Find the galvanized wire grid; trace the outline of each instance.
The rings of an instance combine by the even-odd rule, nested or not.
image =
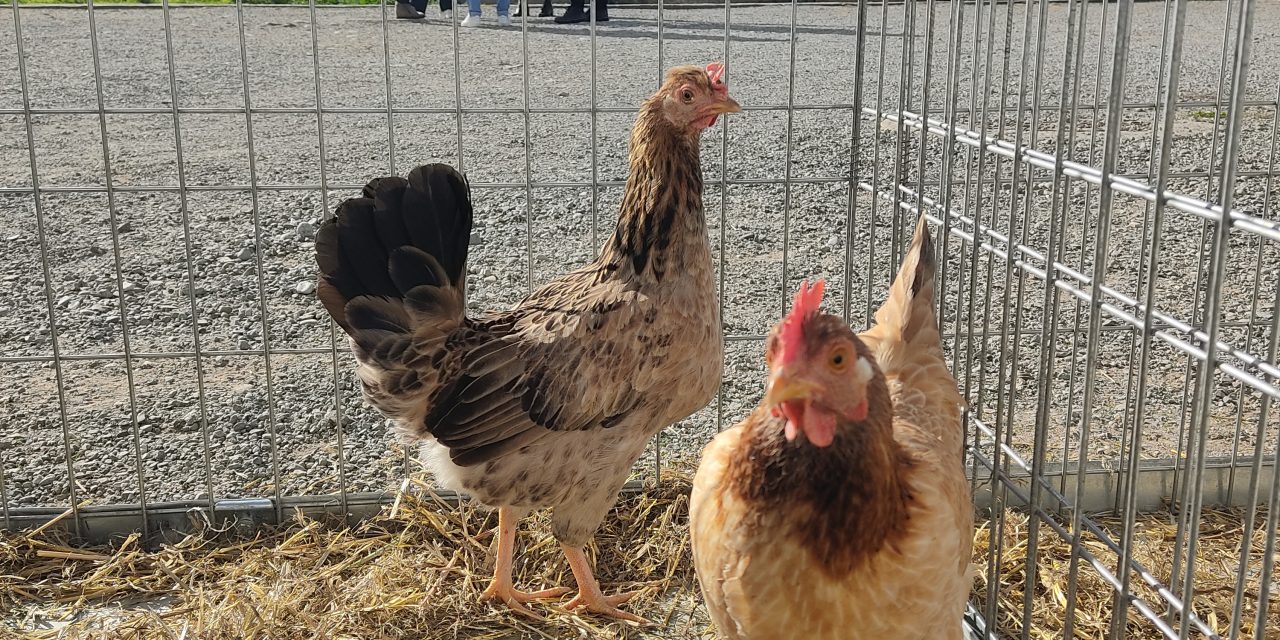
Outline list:
[[[869,319],[904,251],[914,215],[925,215],[942,230],[939,287],[944,339],[970,410],[965,415],[973,486],[990,511],[993,548],[984,567],[988,584],[1000,584],[1005,504],[1032,515],[1024,557],[1027,574],[1036,575],[1041,526],[1072,545],[1064,637],[1072,637],[1080,571],[1093,571],[1112,587],[1117,603],[1169,638],[1240,636],[1248,571],[1260,572],[1252,617],[1261,630],[1268,615],[1272,566],[1275,551],[1280,475],[1274,472],[1277,430],[1269,405],[1277,396],[1280,287],[1264,273],[1280,238],[1280,225],[1270,213],[1280,138],[1280,91],[1250,92],[1250,51],[1258,0],[1232,0],[1225,14],[1217,96],[1185,100],[1180,90],[1188,1],[1166,1],[1155,95],[1126,96],[1134,0],[1110,4],[996,1],[986,4],[928,1],[894,5],[858,0],[850,54],[856,81],[847,104],[799,104],[796,98],[798,1],[791,0],[786,104],[745,106],[745,110],[786,113],[785,162],[779,178],[730,178],[732,116],[721,121],[718,219],[719,287],[724,292],[730,186],[779,185],[783,190],[781,277],[775,281],[781,315],[799,273],[790,273],[792,189],[803,184],[846,184],[845,278],[838,306],[848,320]],[[533,190],[589,186],[593,249],[598,247],[600,191],[623,183],[599,179],[599,114],[634,113],[634,107],[597,104],[595,11],[590,26],[590,109],[532,107],[529,64],[523,65],[521,108],[464,106],[457,19],[452,24],[453,108],[393,108],[388,6],[322,9],[379,11],[384,55],[385,110],[325,105],[315,0],[308,5],[316,103],[310,108],[257,108],[251,88],[244,7],[235,5],[243,107],[180,107],[169,1],[149,9],[163,11],[171,106],[167,109],[106,107],[93,2],[87,5],[97,104],[86,108],[33,108],[17,0],[11,0],[23,105],[0,113],[24,118],[31,184],[0,186],[0,194],[30,195],[34,204],[51,335],[50,354],[12,355],[0,344],[0,364],[51,363],[57,389],[70,503],[59,508],[11,508],[0,454],[0,499],[6,528],[34,523],[70,507],[81,534],[137,527],[148,533],[198,507],[211,517],[306,507],[363,516],[388,495],[348,492],[341,378],[351,374],[339,359],[345,343],[331,324],[328,347],[272,348],[261,252],[254,252],[263,348],[235,351],[202,349],[188,194],[203,191],[249,193],[255,242],[262,244],[259,195],[270,191],[318,191],[326,204],[332,191],[358,189],[360,184],[334,184],[321,160],[316,184],[263,184],[255,164],[255,114],[314,115],[321,159],[325,158],[325,114],[383,115],[387,120],[389,171],[397,175],[394,116],[406,114],[452,115],[456,119],[457,167],[464,171],[464,114],[509,114],[523,117],[524,181],[475,183],[476,188],[512,189],[524,192],[528,288],[534,288]],[[68,353],[61,349],[42,197],[60,193],[102,193],[107,198],[123,346],[120,353]],[[193,350],[155,353],[132,349],[116,218],[118,193],[176,192],[180,201]],[[128,386],[139,504],[80,509],[63,366],[68,362],[122,360]],[[150,502],[143,470],[134,364],[136,360],[186,358],[195,364],[206,501],[174,503]],[[265,370],[272,486],[270,499],[224,500],[215,494],[204,360],[229,356],[260,358]],[[283,495],[272,358],[299,354],[328,355],[333,363],[338,495]],[[1194,598],[1199,524],[1206,501],[1244,504],[1244,532],[1266,527],[1264,552],[1241,543],[1233,618],[1212,627],[1183,606]],[[178,162],[178,185],[120,185],[113,179],[106,118],[123,114],[171,116]],[[106,186],[42,186],[33,118],[57,114],[98,116]],[[182,117],[199,114],[244,116],[247,135],[249,184],[191,185],[183,169]],[[542,113],[589,116],[592,167],[590,183],[532,180],[531,117]],[[794,117],[805,110],[852,110],[850,144],[846,174],[793,177]],[[1135,513],[1152,507],[1145,476],[1171,477],[1178,526],[1173,574],[1164,583],[1133,558]],[[1198,219],[1201,233],[1189,304],[1169,309],[1161,272],[1173,234],[1191,233]],[[1180,113],[1213,109],[1207,170],[1175,170],[1173,157]],[[1144,455],[1144,437],[1165,424],[1151,393],[1160,386],[1178,393],[1177,451],[1166,460]],[[1121,248],[1136,256],[1136,279],[1115,271],[1112,214],[1137,208],[1142,211],[1142,246]],[[1249,111],[1270,113],[1269,156],[1245,169],[1239,152]],[[1094,456],[1093,430],[1110,399],[1119,401],[1119,455]],[[1136,119],[1150,153],[1144,168],[1122,161],[1127,119]],[[1024,639],[1031,628],[1033,595],[1028,589],[1021,612],[1001,612],[992,589],[981,607],[987,620],[1018,615]],[[1235,206],[1238,179],[1264,181],[1264,199],[1248,212]],[[1211,430],[1223,423],[1233,434],[1230,457],[1211,457],[1206,450]],[[1118,535],[1101,527],[1085,512],[1111,508],[1126,520]],[[1241,261],[1254,280],[1237,294],[1227,291],[1228,266]],[[732,71],[732,6],[724,2],[723,62]],[[1049,54],[1048,28],[1054,19],[1066,23],[1061,55]],[[657,1],[658,82],[664,72],[664,5]],[[1088,533],[1120,559],[1109,565],[1081,542]],[[1175,359],[1182,374],[1173,380],[1155,378],[1152,367]],[[886,64],[893,54],[899,67],[896,95],[886,95]],[[914,36],[897,47],[887,38],[892,21]],[[722,392],[714,407],[717,426],[732,424]],[[1156,590],[1158,602],[1133,594],[1134,579]],[[521,18],[522,58],[529,60],[529,24]],[[1091,474],[1100,470],[1112,485],[1100,496]],[[725,336],[729,343],[761,341],[758,332]],[[1126,636],[1125,616],[1116,616],[1110,637]],[[1081,71],[1086,56],[1097,57],[1094,78]],[[661,443],[653,449],[655,475],[663,468]],[[1196,185],[1200,193],[1177,193],[1170,185]],[[1051,441],[1052,426],[1061,425],[1061,442]],[[1044,99],[1048,85],[1056,87],[1056,102]],[[1087,26],[1097,23],[1097,41],[1090,41]],[[878,12],[878,34],[866,28]]]

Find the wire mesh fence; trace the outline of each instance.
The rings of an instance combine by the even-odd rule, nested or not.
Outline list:
[[[531,288],[590,258],[610,230],[626,175],[626,139],[637,106],[672,65],[722,59],[743,110],[703,136],[707,210],[726,331],[726,380],[714,404],[660,436],[637,468],[637,479],[692,467],[705,440],[746,413],[762,393],[761,341],[801,278],[828,278],[828,307],[860,327],[883,298],[917,214],[942,229],[941,314],[947,351],[966,399],[970,470],[987,537],[974,605],[995,629],[1030,638],[1049,615],[1062,637],[1276,637],[1280,624],[1271,602],[1277,523],[1276,327],[1280,94],[1280,8],[1263,2],[943,2],[622,7],[608,24],[560,26],[525,18],[510,29],[466,29],[430,12],[426,22],[396,21],[393,6],[23,6],[14,0],[0,22],[0,207],[5,245],[0,268],[0,515],[6,528],[32,527],[71,509],[67,524],[88,540],[136,529],[157,537],[185,527],[191,517],[272,522],[294,508],[359,517],[375,512],[416,464],[358,397],[351,356],[313,297],[315,225],[369,178],[432,161],[453,162],[471,177],[479,222],[472,243],[470,302],[476,310],[511,304]],[[1138,513],[1167,513],[1169,534],[1161,566],[1139,553]],[[1233,525],[1210,535],[1230,538],[1228,558],[1205,552],[1205,511],[1232,507]],[[1124,614],[1097,621],[1077,601],[1082,589],[1104,590]],[[1062,573],[1059,607],[1048,613],[1037,606],[1039,591],[1058,587],[1044,572]],[[1066,566],[1043,567],[1045,545],[1069,546]],[[1225,588],[1205,573],[1227,573]]]

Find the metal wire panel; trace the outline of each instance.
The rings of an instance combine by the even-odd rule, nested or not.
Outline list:
[[[0,277],[12,286],[0,317],[30,316],[31,334],[0,333],[0,390],[23,393],[0,407],[0,513],[7,528],[31,525],[71,509],[75,531],[93,540],[136,527],[149,534],[183,527],[189,517],[278,521],[289,508],[366,517],[413,466],[408,449],[365,447],[386,440],[381,420],[360,404],[348,350],[310,297],[310,244],[282,242],[377,174],[444,158],[471,174],[479,208],[494,201],[493,237],[515,239],[498,266],[472,263],[476,307],[504,304],[591,256],[609,231],[625,175],[625,135],[638,101],[673,64],[722,58],[745,109],[707,134],[704,167],[730,368],[715,404],[656,440],[636,474],[641,478],[696,461],[697,442],[734,422],[760,396],[759,343],[800,279],[825,274],[834,295],[828,306],[861,328],[884,296],[916,215],[931,219],[942,250],[939,302],[948,357],[969,404],[965,424],[970,476],[993,543],[980,565],[989,586],[1014,568],[1036,577],[1047,539],[1070,544],[1063,637],[1075,632],[1081,585],[1111,589],[1117,609],[1110,638],[1140,630],[1168,637],[1264,637],[1268,619],[1280,491],[1277,365],[1280,221],[1274,214],[1280,134],[1280,50],[1260,27],[1280,14],[1257,0],[1135,2],[1027,1],[743,5],[624,8],[609,26],[591,22],[564,38],[522,18],[500,57],[453,21],[424,25],[393,21],[390,6],[202,7],[36,8],[10,0],[0,76],[0,144],[10,159],[0,179],[0,226],[17,229]],[[1224,505],[1242,506],[1232,616],[1208,620],[1195,615],[1203,510]],[[1153,571],[1134,555],[1137,513],[1164,509],[1177,524],[1170,566]],[[130,150],[112,139],[144,130],[172,137],[173,175],[135,178]],[[993,588],[974,606],[992,624],[1030,638],[1035,594],[1029,589],[1013,609]],[[167,227],[136,240],[131,219],[149,198],[169,203]],[[120,64],[134,24],[148,25],[158,40],[134,70]],[[75,49],[86,63],[79,80],[58,80],[46,62]],[[180,266],[169,281],[142,285],[153,249]],[[101,414],[120,415],[109,451],[88,453]],[[1025,545],[1006,546],[1008,507],[1028,514]],[[68,273],[92,261],[100,283],[68,289]],[[215,147],[243,148],[243,163],[233,168],[208,160]],[[217,268],[235,285],[234,294],[201,289]],[[164,96],[122,96],[128,82],[153,83]],[[76,251],[76,224],[94,238],[90,258]],[[348,144],[352,128],[370,133],[368,148]],[[296,290],[276,292],[280,272],[297,278]],[[195,28],[221,34],[201,51]],[[96,310],[90,322],[75,307],[87,296]],[[185,65],[222,79],[202,85]],[[173,491],[166,475],[180,475],[190,491]]]

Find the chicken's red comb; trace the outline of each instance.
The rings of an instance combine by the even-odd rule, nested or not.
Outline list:
[[[792,308],[788,315],[783,319],[780,330],[781,354],[784,362],[789,360],[802,351],[803,333],[802,325],[807,318],[818,313],[823,297],[825,286],[825,280],[819,279],[810,287],[807,281],[802,282],[799,289],[795,295]]]
[[[723,85],[724,68],[724,64],[720,62],[711,62],[706,67],[706,72],[710,81],[715,88]]]

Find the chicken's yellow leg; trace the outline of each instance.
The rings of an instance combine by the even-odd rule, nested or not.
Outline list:
[[[581,548],[561,544],[562,548],[567,558],[578,585],[579,593],[566,606],[567,610],[583,606],[590,611],[604,615],[645,625],[651,624],[642,617],[619,610],[616,605],[625,603],[641,591],[637,591],[609,596],[603,595],[586,556]]]
[[[515,590],[512,579],[512,571],[516,526],[519,519],[509,507],[499,507],[499,528],[497,558],[493,579],[481,596],[481,601],[499,599],[516,612],[540,619],[542,618],[531,611],[523,603],[535,600],[559,597],[568,592],[568,588],[561,587],[528,593]]]

